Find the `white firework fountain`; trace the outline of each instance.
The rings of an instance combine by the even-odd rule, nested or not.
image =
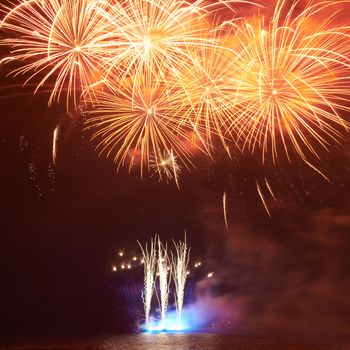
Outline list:
[[[158,269],[159,279],[160,299],[161,321],[161,325],[163,329],[165,329],[166,319],[166,315],[168,304],[169,299],[170,273],[170,265],[167,248],[167,245],[163,245],[159,237],[158,238]]]
[[[155,285],[156,269],[156,238],[152,239],[148,248],[147,242],[143,249],[142,245],[138,242],[142,251],[144,268],[144,289],[142,295],[143,302],[144,306],[145,318],[145,322],[146,326],[149,324],[152,298],[154,290]]]
[[[184,303],[185,286],[188,273],[188,269],[187,271],[189,260],[189,255],[190,249],[187,245],[186,240],[186,235],[184,242],[180,241],[178,243],[174,242],[176,253],[174,256],[172,253],[172,273],[174,281],[175,287],[175,301],[177,310],[178,318],[178,323],[181,328],[182,322],[182,311]]]
[[[190,249],[186,242],[186,235],[184,241],[174,242],[175,253],[169,252],[167,244],[163,244],[157,235],[151,241],[150,245],[143,246],[139,243],[142,251],[144,264],[144,289],[142,294],[145,316],[145,322],[143,330],[150,332],[165,331],[183,331],[188,326],[183,324],[183,310],[185,293],[185,289],[188,272],[189,255]],[[170,289],[170,284],[173,279],[174,283],[174,297],[176,309],[176,317],[169,317],[167,312],[168,308]],[[159,303],[160,319],[156,320],[151,318],[151,313],[152,299],[154,291],[156,291],[157,297]],[[156,280],[157,276],[159,280],[159,296],[156,287]]]

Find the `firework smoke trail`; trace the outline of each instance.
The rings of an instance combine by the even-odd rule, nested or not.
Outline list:
[[[165,329],[166,314],[168,305],[169,295],[170,275],[169,271],[171,267],[170,266],[169,258],[168,256],[167,245],[163,245],[159,237],[158,238],[158,268],[159,278],[160,298],[161,320],[162,328]]]
[[[349,3],[349,0],[310,2],[301,13],[297,11],[298,1],[294,1],[291,6],[287,0],[278,0],[272,18],[265,25],[265,17],[256,16],[253,20],[245,20],[241,23],[233,22],[234,38],[231,45],[236,60],[232,74],[227,83],[232,89],[231,119],[228,126],[230,137],[235,137],[241,149],[248,149],[252,152],[258,149],[262,154],[263,162],[267,155],[271,155],[274,162],[282,150],[290,160],[292,150],[305,160],[308,156],[319,157],[319,148],[328,150],[332,141],[338,142],[342,137],[342,130],[348,131],[349,123],[340,116],[340,112],[349,112],[348,97],[350,93],[350,26],[334,25],[337,13],[331,10],[331,5]],[[322,20],[321,11],[332,14]]]
[[[151,239],[149,250],[147,242],[144,248],[142,246],[139,241],[138,243],[141,249],[143,257],[144,273],[144,289],[142,297],[144,306],[146,328],[149,323],[150,314],[151,308],[151,303],[155,285],[156,269],[156,247],[157,241],[156,243],[156,238]]]
[[[182,324],[182,311],[184,303],[184,297],[185,287],[187,276],[187,270],[189,259],[190,249],[187,245],[186,240],[186,234],[185,236],[184,242],[181,241],[177,243],[174,242],[176,253],[175,257],[172,253],[172,272],[173,278],[175,285],[175,301],[177,309],[178,317],[178,324],[180,328]]]

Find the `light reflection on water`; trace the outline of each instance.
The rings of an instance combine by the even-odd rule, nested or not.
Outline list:
[[[111,339],[109,344],[106,344],[106,350],[139,350],[143,349],[156,350],[222,350],[220,349],[227,350],[226,348],[218,347],[220,338],[220,336],[213,334],[203,334],[173,333],[175,334],[167,333],[160,333],[156,334],[145,333],[134,336],[136,335],[127,336],[128,340],[126,341],[126,337],[122,339],[114,338],[116,339]],[[232,343],[231,346],[228,350],[232,350]],[[127,347],[122,347],[127,343]]]
[[[162,333],[156,334],[144,333],[142,334],[120,335],[115,335],[93,340],[79,341],[53,341],[33,342],[3,347],[0,344],[0,349],[19,350],[331,350],[340,349],[337,347],[312,345],[308,342],[306,345],[299,341],[263,340],[213,334],[203,334],[175,333],[177,334]]]

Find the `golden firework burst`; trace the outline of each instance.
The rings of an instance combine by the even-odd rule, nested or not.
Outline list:
[[[342,134],[341,128],[348,130],[349,124],[340,115],[341,111],[349,112],[348,97],[350,93],[349,71],[350,67],[350,27],[334,25],[335,13],[324,19],[317,18],[320,12],[341,1],[324,1],[309,4],[301,13],[296,14],[297,1],[289,8],[285,0],[278,0],[273,17],[265,24],[264,17],[259,16],[252,20],[233,24],[235,33],[232,49],[236,56],[236,61],[232,75],[228,80],[232,93],[230,105],[231,115],[227,122],[231,134],[242,149],[247,148],[251,150],[262,149],[263,158],[270,153],[275,161],[282,148],[289,158],[292,147],[304,160],[311,154],[317,157],[319,152],[317,145],[327,149],[331,141],[338,141]]]
[[[205,149],[210,153],[214,147],[215,139],[219,138],[226,148],[225,131],[225,123],[227,119],[227,105],[232,92],[227,87],[227,81],[231,74],[233,69],[232,65],[234,61],[231,51],[225,47],[225,41],[232,36],[230,32],[223,33],[222,31],[214,30],[211,33],[213,40],[212,46],[205,44],[194,47],[189,50],[193,61],[191,69],[179,69],[176,73],[177,79],[172,81],[184,90],[186,97],[183,101],[184,116],[195,132],[197,137],[199,137]]]
[[[23,65],[13,70],[11,74],[18,75],[24,74],[29,76],[25,83],[38,77],[39,81],[36,90],[46,85],[52,86],[49,103],[60,100],[62,93],[66,92],[68,106],[71,99],[76,107],[78,101],[78,97],[82,90],[91,84],[95,79],[99,79],[98,67],[101,63],[103,56],[96,48],[104,41],[106,24],[104,18],[99,15],[102,5],[93,0],[28,0],[22,2],[14,8],[6,8],[7,13],[1,23],[1,28],[14,37],[7,37],[1,41],[1,45],[8,45],[12,47],[11,55],[3,60],[19,60]]]
[[[143,77],[146,73],[155,76],[161,76],[164,80],[171,74],[176,76],[176,72],[182,67],[191,68],[193,64],[193,58],[189,50],[194,47],[199,47],[216,45],[214,36],[209,35],[211,27],[209,17],[219,8],[238,1],[233,0],[227,1],[208,2],[204,0],[197,0],[192,3],[185,0],[124,0],[117,2],[110,2],[101,13],[109,24],[108,30],[109,34],[108,50],[101,46],[102,52],[106,55],[104,65],[106,76],[112,79],[122,80],[129,76],[138,76]]]
[[[95,91],[96,98],[91,101],[96,107],[90,112],[91,116],[87,121],[87,127],[94,130],[92,140],[99,140],[97,147],[101,152],[113,157],[114,161],[119,167],[128,161],[130,170],[137,163],[141,169],[141,176],[145,165],[149,170],[151,157],[158,165],[162,162],[164,152],[169,152],[179,157],[183,163],[190,164],[191,151],[186,144],[189,132],[186,124],[182,120],[179,100],[183,99],[183,91],[176,89],[169,92],[169,88],[159,80],[139,79],[141,78],[123,80],[121,87],[109,82],[107,91]]]

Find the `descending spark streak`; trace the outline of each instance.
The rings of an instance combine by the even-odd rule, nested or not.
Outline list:
[[[53,136],[52,153],[52,161],[54,166],[56,166],[57,150],[57,141],[58,137],[59,127],[57,126],[54,131]]]
[[[324,174],[317,168],[312,164],[309,162],[305,160],[303,161],[311,168],[324,178],[324,179],[330,183],[332,183],[332,181]]]
[[[275,201],[277,201],[276,197],[273,192],[271,187],[266,177],[265,178],[265,182],[266,186],[268,189],[271,195]]]
[[[262,192],[258,182],[256,179],[256,185],[257,191],[263,204],[266,211],[269,217],[271,218],[271,215],[268,207]]]
[[[169,259],[167,249],[167,245],[163,245],[159,237],[158,238],[158,266],[159,278],[160,298],[161,320],[162,325],[163,329],[165,326],[167,307],[168,307],[169,293],[170,277],[169,272],[170,268],[169,263]]]
[[[145,321],[146,327],[149,323],[152,297],[154,289],[155,284],[156,268],[156,238],[152,239],[151,238],[150,247],[148,250],[147,242],[144,249],[139,241],[138,243],[142,252],[143,257],[144,273],[144,289],[142,297],[144,306],[145,317]]]
[[[179,175],[181,171],[181,169],[177,162],[176,163],[176,158],[173,154],[172,156],[172,166],[175,182],[177,186],[178,189],[180,189],[179,180]]]
[[[182,311],[184,303],[184,299],[185,287],[187,276],[187,270],[189,259],[190,248],[187,246],[186,239],[186,234],[185,236],[184,242],[181,241],[177,243],[174,242],[176,253],[175,257],[172,253],[172,270],[173,278],[175,285],[175,301],[177,309],[178,315],[178,323],[181,328],[182,322]]]
[[[223,209],[225,225],[227,230],[228,230],[228,226],[227,213],[227,195],[226,190],[223,195]]]
[[[301,13],[296,13],[299,2],[295,0],[290,7],[287,0],[278,0],[271,20],[265,26],[264,17],[257,17],[253,20],[244,20],[241,24],[233,23],[235,34],[231,46],[236,61],[232,75],[226,83],[231,86],[232,92],[231,117],[228,121],[231,136],[235,136],[242,150],[247,148],[253,152],[259,148],[264,159],[268,155],[272,155],[273,161],[283,151],[289,159],[293,149],[303,160],[309,155],[319,157],[319,150],[316,146],[328,150],[331,141],[338,141],[342,136],[341,129],[349,130],[349,123],[340,116],[340,112],[350,112],[348,97],[350,93],[350,26],[334,25],[337,11],[323,20],[320,11],[331,12],[330,6],[341,3],[349,3],[348,0],[311,2]]]

